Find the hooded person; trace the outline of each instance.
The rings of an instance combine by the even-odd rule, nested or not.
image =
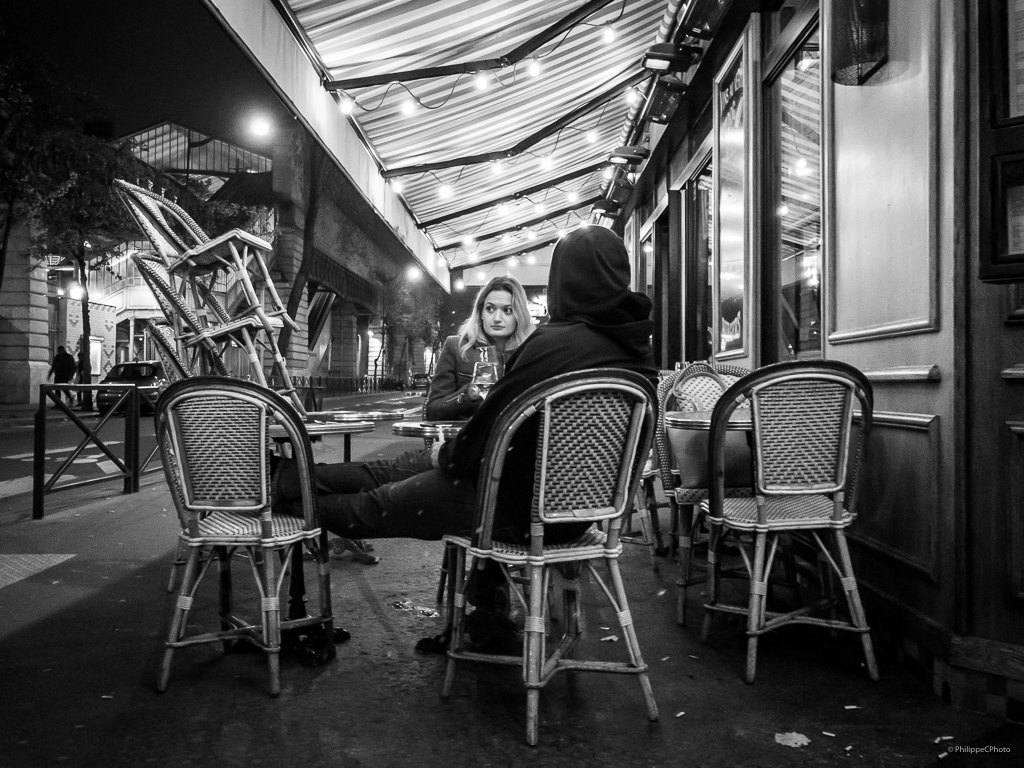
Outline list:
[[[535,330],[508,359],[505,373],[455,439],[441,444],[434,468],[395,475],[393,467],[370,467],[377,474],[357,493],[332,493],[332,470],[331,466],[318,466],[317,486],[321,524],[337,536],[360,539],[401,537],[437,540],[448,534],[463,535],[470,533],[475,514],[477,477],[490,432],[503,409],[528,388],[557,375],[590,368],[620,368],[638,372],[656,383],[657,377],[650,340],[653,329],[648,296],[630,291],[630,261],[622,240],[608,229],[592,226],[576,230],[560,240],[554,249],[548,287],[549,323]],[[516,435],[503,478],[493,534],[497,540],[524,541],[528,538],[537,424],[525,424]],[[546,534],[545,542],[566,541],[580,534],[585,525],[564,524]],[[278,492],[274,510],[298,513],[300,506],[288,492]],[[350,469],[338,464],[339,477]]]

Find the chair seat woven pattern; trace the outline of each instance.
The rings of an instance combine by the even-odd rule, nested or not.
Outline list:
[[[621,542],[612,551],[605,548],[607,537],[603,531],[595,527],[591,527],[579,537],[569,542],[544,546],[541,561],[549,563],[580,560],[590,557],[600,557],[617,556],[622,550]],[[508,564],[524,564],[531,561],[529,546],[513,543],[492,541],[492,549],[481,549],[473,547],[469,538],[456,536],[445,536],[444,543],[464,548],[473,556],[483,556]]]
[[[593,394],[583,399],[567,399],[552,403],[548,452],[545,456],[542,433],[538,438],[536,470],[538,478],[546,462],[544,509],[539,510],[542,520],[573,519],[596,519],[587,510],[606,509],[617,481],[632,403],[625,394],[611,390]],[[586,422],[597,426],[587,431],[586,440],[579,439],[579,425]],[[534,489],[533,509],[539,508],[539,484]]]
[[[724,519],[708,516],[712,522],[723,522],[729,528],[747,530],[781,528],[788,529],[835,527],[844,528],[852,522],[853,517],[847,510],[843,510],[839,520],[832,520],[834,506],[832,499],[823,495],[802,495],[804,496],[765,497],[766,524],[759,524],[756,498],[726,498],[723,503]],[[708,513],[708,505],[705,501],[701,507]]]
[[[224,511],[218,511],[205,516],[199,522],[199,537],[185,537],[193,543],[212,544],[224,540],[231,544],[254,543],[261,541],[261,519],[259,515]],[[278,514],[270,514],[271,540],[284,540],[305,533],[302,518],[290,515]]]

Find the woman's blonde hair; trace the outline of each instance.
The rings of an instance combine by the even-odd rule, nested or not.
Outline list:
[[[505,351],[510,352],[518,347],[534,330],[533,321],[528,309],[528,300],[522,285],[514,278],[507,275],[493,278],[481,288],[475,299],[472,313],[459,329],[459,349],[461,357],[466,360],[466,352],[487,334],[481,326],[482,311],[488,295],[495,291],[506,291],[512,296],[512,313],[516,323],[515,330],[506,343]]]

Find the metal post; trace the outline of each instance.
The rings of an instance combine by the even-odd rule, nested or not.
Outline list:
[[[39,389],[38,408],[35,416],[34,435],[33,488],[33,519],[42,519],[44,515],[44,504],[45,438],[46,421],[45,404],[46,400],[45,393],[46,385],[40,385]]]
[[[129,394],[124,417],[125,431],[125,463],[128,473],[124,480],[124,494],[139,492],[139,400],[140,394],[137,387],[133,387]]]

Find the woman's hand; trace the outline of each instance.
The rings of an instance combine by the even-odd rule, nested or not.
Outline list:
[[[471,382],[467,387],[466,391],[467,397],[469,401],[474,402],[481,400],[482,396],[481,392],[475,384]]]

